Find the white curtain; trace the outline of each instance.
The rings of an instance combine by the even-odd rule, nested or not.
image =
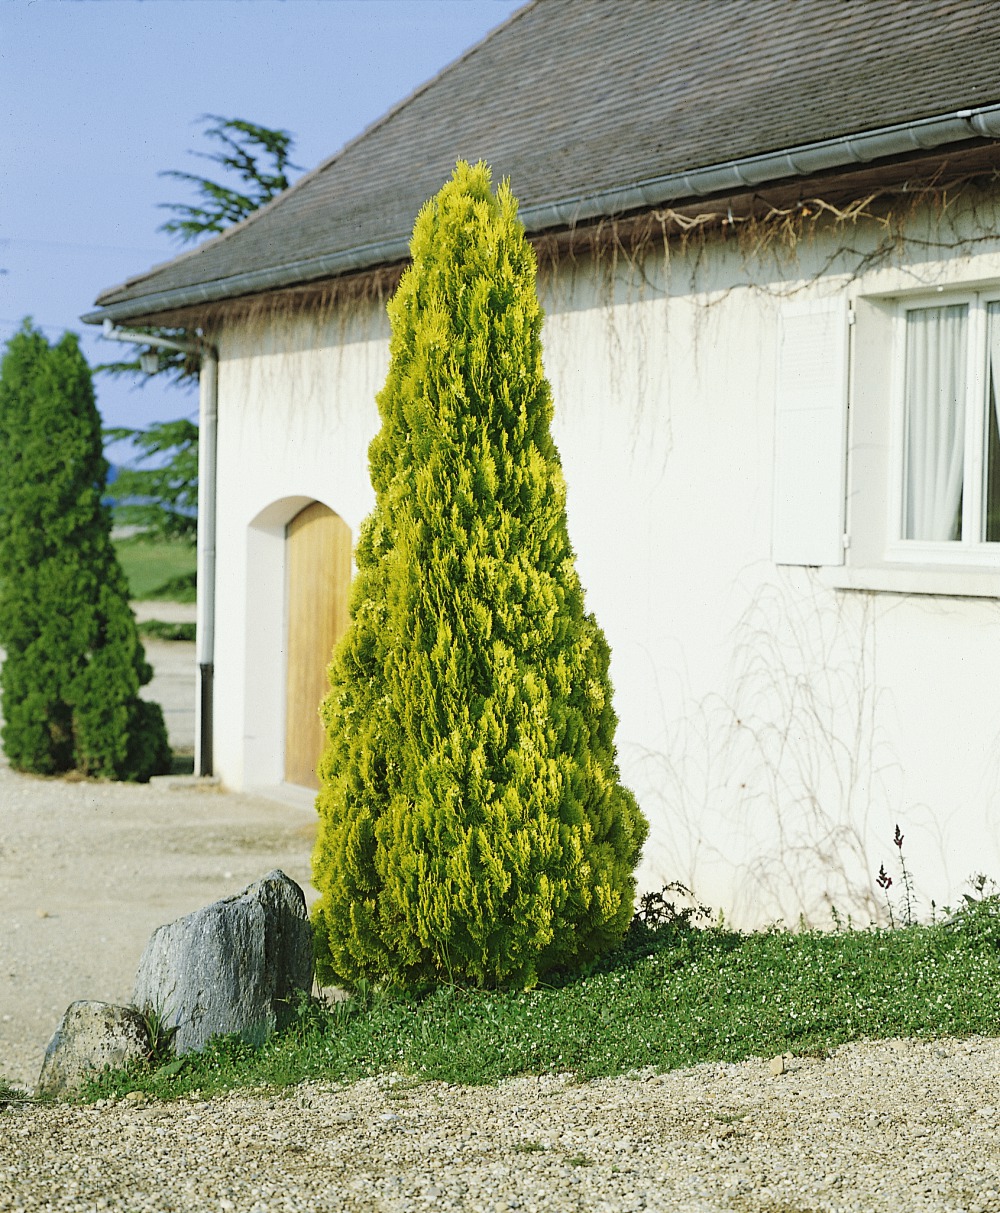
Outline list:
[[[906,412],[904,539],[944,541],[960,539],[965,435],[967,308],[966,304],[911,310],[906,315]]]

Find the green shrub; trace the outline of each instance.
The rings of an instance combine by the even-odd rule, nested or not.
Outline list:
[[[196,639],[196,624],[192,622],[174,622],[152,619],[138,623],[138,629],[140,636],[150,639],[171,642],[186,642],[193,643]]]
[[[648,827],[632,796],[618,781],[608,647],[594,617],[586,613],[567,532],[564,477],[550,431],[552,403],[542,368],[535,262],[506,182],[493,195],[487,167],[459,164],[452,179],[419,213],[411,246],[413,261],[391,303],[391,366],[378,402],[383,426],[369,450],[376,505],[360,536],[349,629],[330,666],[331,691],[322,708],[329,742],[320,764],[320,832],[314,857],[317,953],[321,977],[353,984],[362,978],[412,988],[446,979],[478,985],[532,985],[547,969],[584,964],[621,940],[633,913],[634,869]]]
[[[7,654],[0,675],[4,722],[2,737],[5,753],[14,768],[47,775],[74,769],[95,777],[143,780],[169,768],[170,753],[160,708],[142,701],[137,692],[151,677],[129,605],[125,580],[110,541],[110,513],[102,502],[107,472],[90,372],[74,336],[67,334],[54,346],[27,324],[9,342],[0,370],[0,638]]]

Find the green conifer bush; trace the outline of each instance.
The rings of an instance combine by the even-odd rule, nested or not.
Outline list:
[[[648,827],[631,793],[619,783],[607,644],[593,616],[586,613],[567,531],[564,478],[550,431],[552,403],[542,367],[535,261],[506,182],[493,194],[487,167],[463,164],[416,220],[411,263],[390,306],[392,363],[378,400],[382,425],[368,452],[377,505],[359,535],[349,630],[334,654],[323,714],[329,741],[320,765],[320,831],[312,864],[320,898],[314,915],[320,976],[352,984],[362,979],[414,988],[445,979],[477,985],[532,985],[546,969],[583,964],[620,940],[632,916],[635,867]]]
[[[74,336],[68,333],[54,346],[27,322],[8,344],[0,369],[0,641],[7,653],[0,674],[4,724],[0,734],[8,760],[15,769],[49,775],[74,769],[95,777],[141,780],[169,769],[170,753],[161,708],[140,699],[137,692],[151,677],[128,600],[127,585],[111,544],[111,513],[102,502],[107,471],[90,371]]]

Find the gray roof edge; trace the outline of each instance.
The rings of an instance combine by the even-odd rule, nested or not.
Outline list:
[[[530,234],[683,199],[743,190],[767,183],[978,138],[1000,138],[1000,104],[991,104],[788,148],[649,179],[625,187],[522,207],[519,215]],[[409,237],[396,236],[386,240],[334,253],[132,298],[104,306],[81,317],[84,323],[126,320],[275,289],[400,261],[408,255]]]
[[[84,323],[99,324],[106,318],[116,322],[144,315],[179,309],[301,284],[404,260],[409,254],[409,236],[398,236],[388,240],[322,256],[239,274],[208,282],[154,293],[108,305],[84,314],[80,318]]]

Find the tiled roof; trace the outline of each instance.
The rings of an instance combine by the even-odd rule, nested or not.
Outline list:
[[[490,162],[496,180],[507,175],[524,209],[569,200],[680,172],[1000,101],[1000,23],[995,0],[536,0],[263,210],[206,244],[99,296],[101,307],[210,284],[230,298],[246,292],[236,276],[271,271],[270,285],[287,285],[330,274],[330,257],[350,251],[357,267],[386,261],[386,246],[407,238],[420,205],[442,185],[458,158]]]

